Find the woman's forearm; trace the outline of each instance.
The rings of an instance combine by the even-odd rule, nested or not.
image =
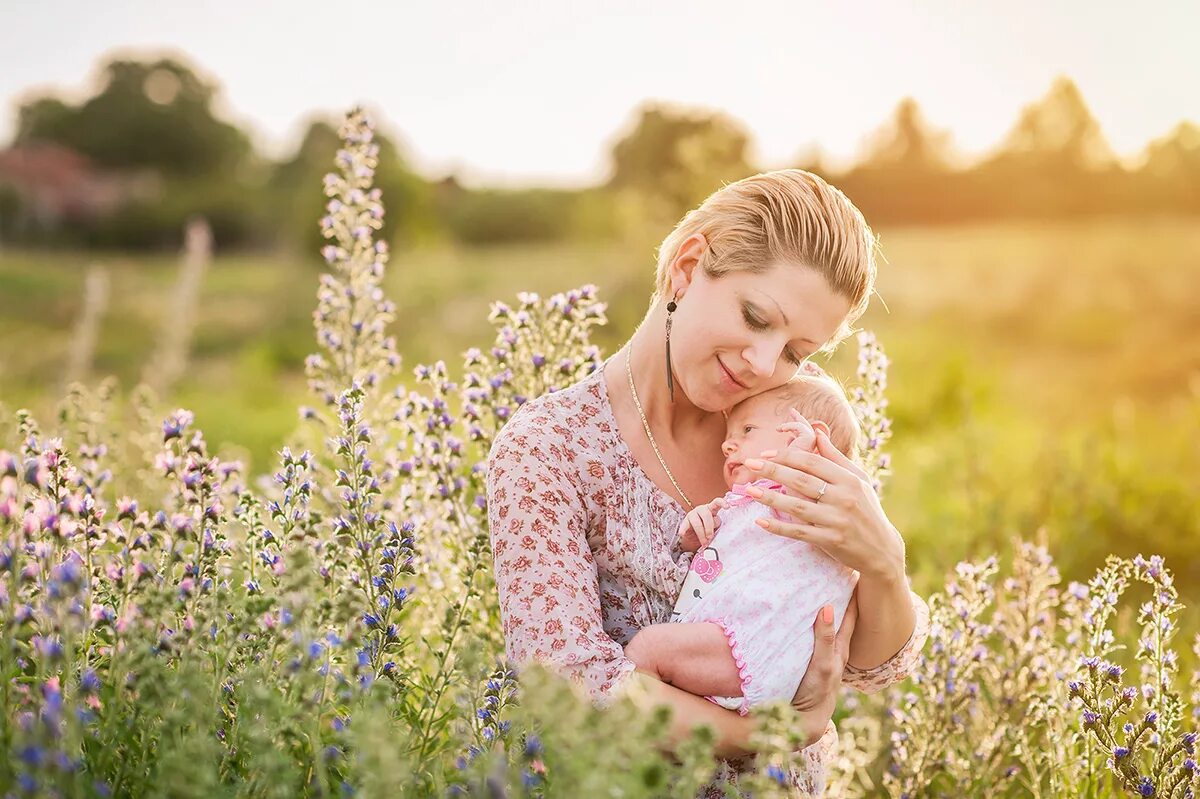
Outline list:
[[[888,660],[901,650],[911,637],[916,623],[911,596],[903,569],[883,574],[861,574],[856,590],[858,617],[850,643],[848,663],[854,668],[863,669],[875,668]]]
[[[703,698],[657,680],[649,675],[638,672],[631,677],[641,689],[648,706],[667,705],[672,708],[669,746],[675,747],[687,739],[695,727],[707,724],[716,732],[715,755],[723,759],[733,759],[751,754],[750,741],[758,723],[750,716],[741,716],[737,712],[725,709]],[[824,732],[828,719],[818,719],[811,713],[796,710],[797,722],[805,728],[805,746],[815,743]]]

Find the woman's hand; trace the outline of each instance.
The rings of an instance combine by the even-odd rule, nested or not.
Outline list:
[[[812,658],[792,700],[792,705],[803,716],[807,744],[811,745],[823,735],[834,712],[849,651],[849,645],[857,619],[857,606],[853,594],[843,617],[841,628],[835,630],[833,622],[834,614],[832,606],[827,606],[819,611],[813,626],[814,646]]]
[[[749,469],[784,486],[789,494],[752,487],[746,490],[759,501],[794,520],[789,523],[773,517],[756,520],[768,532],[805,541],[820,548],[836,560],[864,575],[894,580],[904,575],[905,543],[885,514],[866,473],[832,445],[825,430],[816,428],[817,452],[806,452],[792,447],[782,452],[767,451],[758,459],[749,459],[743,464]]]

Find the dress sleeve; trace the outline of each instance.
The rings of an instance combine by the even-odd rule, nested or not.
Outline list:
[[[635,671],[635,663],[624,655],[624,649],[603,628],[597,568],[587,537],[588,514],[584,494],[588,475],[577,469],[561,436],[552,431],[553,421],[530,409],[523,409],[500,431],[489,454],[486,485],[490,537],[507,657],[517,665],[534,659],[580,684],[599,703],[611,698],[617,685]]]
[[[879,665],[869,669],[858,669],[847,663],[843,677],[843,683],[852,686],[865,693],[875,693],[908,676],[917,664],[929,632],[929,609],[924,599],[910,591],[915,617],[915,624],[913,632],[907,643],[891,658]]]

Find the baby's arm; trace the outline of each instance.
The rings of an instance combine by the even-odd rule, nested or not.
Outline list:
[[[661,681],[699,696],[742,696],[740,676],[724,632],[718,625],[710,623],[669,623],[652,625],[641,629],[625,648],[625,655],[634,661],[638,670],[652,675]]]

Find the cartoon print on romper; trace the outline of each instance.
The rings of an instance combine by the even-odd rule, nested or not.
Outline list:
[[[715,547],[708,546],[696,553],[691,563],[677,603],[672,613],[672,621],[680,616],[698,600],[702,598],[706,588],[702,591],[703,586],[713,583],[722,572],[723,566],[719,558],[719,553]],[[711,557],[706,556],[711,552]]]

